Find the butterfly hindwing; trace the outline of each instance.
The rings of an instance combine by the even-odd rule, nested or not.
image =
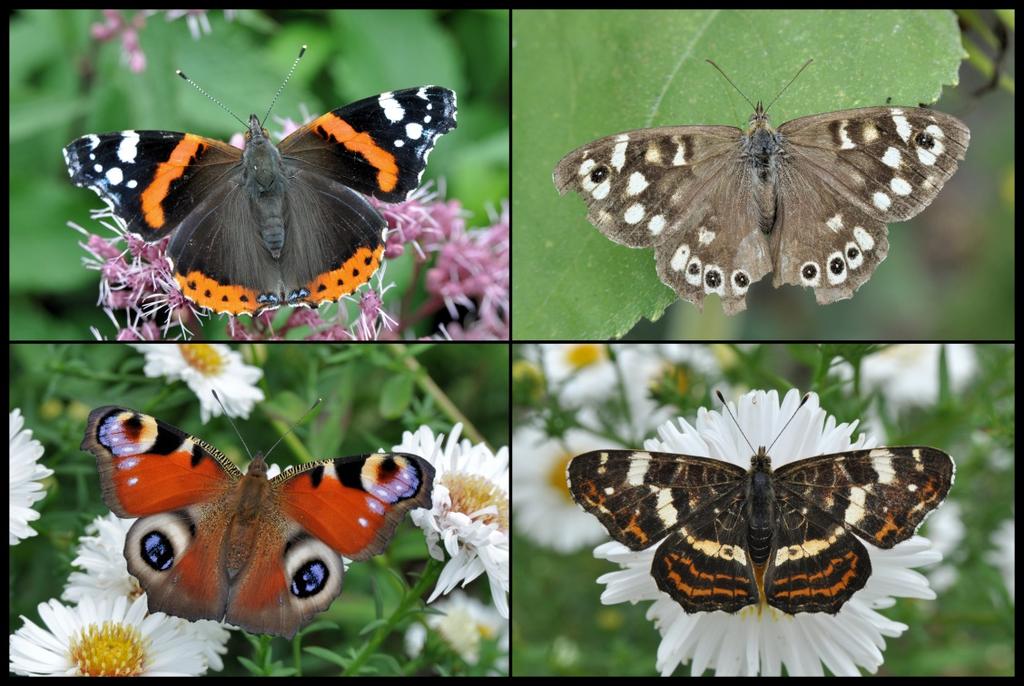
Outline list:
[[[778,498],[779,523],[773,530],[773,551],[765,567],[763,583],[766,603],[790,614],[801,612],[823,612],[835,614],[852,595],[864,587],[871,573],[871,564],[867,550],[843,524],[830,519],[827,513],[803,500],[797,501]]]
[[[659,546],[652,562],[651,573],[658,587],[678,602],[687,612],[716,611],[735,612],[748,605],[758,603],[759,595],[755,569],[748,551],[747,518],[744,512],[745,490],[737,485],[714,506],[697,510],[689,520]]]

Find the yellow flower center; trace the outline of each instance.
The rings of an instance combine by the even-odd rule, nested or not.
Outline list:
[[[480,520],[487,524],[496,523],[500,531],[509,532],[509,501],[506,493],[490,481],[479,475],[448,472],[441,481],[449,490],[453,510],[470,514],[491,506],[497,507],[497,512],[481,516]]]
[[[142,636],[137,627],[105,620],[102,625],[91,625],[83,629],[82,633],[72,641],[69,647],[69,655],[71,663],[76,665],[81,674],[87,676],[134,676],[144,674],[146,667],[146,646]]]
[[[579,344],[569,346],[565,352],[565,360],[574,370],[579,370],[598,363],[602,361],[606,358],[606,352],[604,346],[600,344]]]
[[[212,346],[205,344],[180,344],[179,349],[184,359],[189,366],[199,371],[206,376],[217,376],[222,372],[225,360]]]

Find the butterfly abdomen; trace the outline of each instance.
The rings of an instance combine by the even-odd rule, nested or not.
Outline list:
[[[750,478],[746,500],[747,536],[748,551],[754,564],[761,565],[767,561],[771,552],[774,526],[775,514],[773,505],[774,495],[770,473],[762,471],[754,471]]]

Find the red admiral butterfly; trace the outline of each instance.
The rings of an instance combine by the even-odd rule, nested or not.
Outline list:
[[[172,235],[167,252],[177,284],[189,300],[219,313],[256,314],[285,304],[316,307],[325,302],[333,302],[367,282],[378,267],[384,252],[383,232],[387,223],[363,195],[387,202],[402,202],[417,187],[436,139],[456,127],[456,93],[443,87],[425,86],[375,95],[329,112],[296,130],[275,147],[256,114],[250,116],[244,152],[223,142],[184,132],[132,131],[83,136],[62,150],[72,183],[95,191],[128,226],[129,231],[151,242]]]

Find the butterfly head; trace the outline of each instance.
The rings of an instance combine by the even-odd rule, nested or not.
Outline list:
[[[748,121],[748,128],[747,135],[749,136],[758,130],[771,130],[770,121],[765,108],[762,102],[758,101],[753,112]]]
[[[751,471],[769,473],[771,472],[771,459],[767,452],[767,449],[763,446],[759,446],[757,450],[752,456],[750,461]]]

